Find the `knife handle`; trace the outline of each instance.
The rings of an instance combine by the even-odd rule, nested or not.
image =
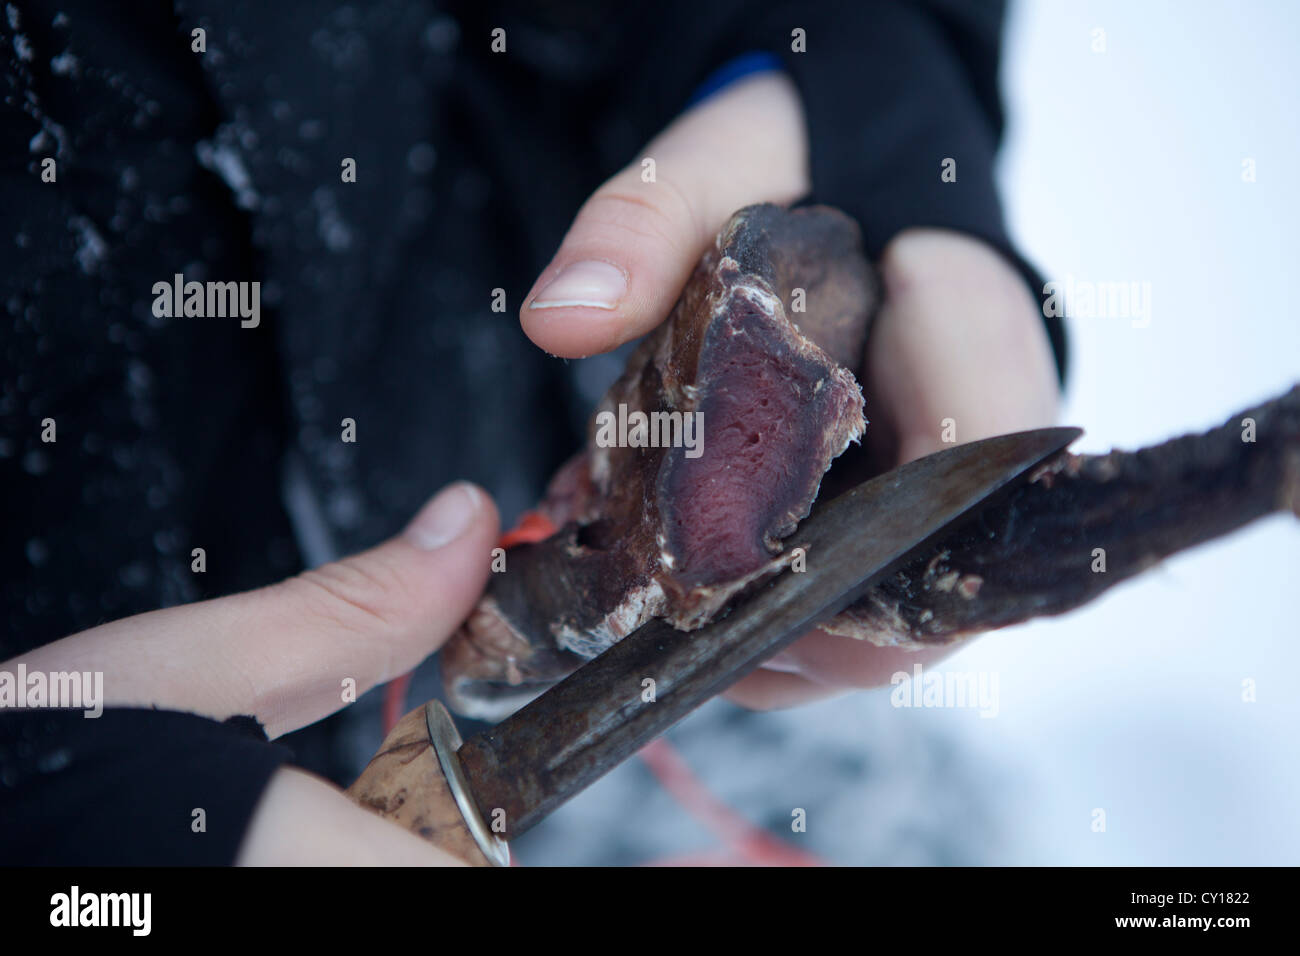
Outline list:
[[[405,715],[393,728],[359,778],[345,791],[351,799],[474,866],[509,865],[509,852],[505,840],[486,825],[473,800],[456,754],[462,742],[444,705],[435,699]]]

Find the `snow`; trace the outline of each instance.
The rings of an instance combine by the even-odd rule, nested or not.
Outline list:
[[[322,186],[313,191],[312,201],[318,217],[317,234],[331,252],[340,253],[349,249],[352,245],[353,237],[352,231],[341,217],[334,194],[330,188]]]
[[[455,48],[459,40],[460,32],[458,23],[450,17],[440,16],[433,20],[426,28],[423,39],[426,45],[437,54],[444,55],[450,54]]]
[[[1300,643],[1291,599],[1300,552],[1296,519],[1284,514],[1179,557],[1072,614],[990,634],[970,643],[939,668],[998,674],[1000,712],[993,720],[955,709],[892,710],[886,688],[778,713],[745,715],[721,702],[710,704],[675,728],[670,737],[705,785],[748,819],[831,862],[847,864],[939,863],[1092,865],[1294,865],[1300,858],[1300,823],[1293,812],[1300,785],[1300,703],[1288,676],[1300,669]],[[1148,5],[1111,0],[1067,5],[1022,3],[1013,9],[1004,68],[1011,127],[1001,177],[1011,225],[1030,261],[1097,280],[1151,279],[1158,299],[1149,328],[1095,320],[1070,323],[1073,370],[1063,421],[1087,426],[1083,448],[1133,447],[1220,423],[1229,413],[1284,390],[1300,378],[1300,325],[1278,296],[1300,255],[1294,228],[1300,184],[1289,172],[1300,134],[1288,96],[1300,85],[1300,11],[1288,4],[1256,4],[1247,20],[1225,20],[1217,3],[1180,3],[1176,20]],[[719,845],[634,759],[605,778],[514,844],[523,864],[639,863]],[[788,813],[794,805],[809,809],[807,834],[791,834]],[[1258,183],[1240,181],[1241,158],[1257,157]],[[1090,53],[1091,30],[1107,29],[1108,53]],[[1106,810],[1107,831],[1092,831],[1092,809]],[[1245,679],[1255,680],[1258,701],[1242,700]],[[1216,68],[1207,71],[1196,52],[1209,51]]]
[[[76,75],[79,67],[79,61],[77,57],[70,52],[66,51],[50,59],[50,64],[52,72],[57,75]]]
[[[73,216],[68,222],[77,231],[79,244],[75,255],[80,269],[87,274],[93,274],[99,269],[107,255],[108,248],[105,242],[90,220],[83,216]]]
[[[256,209],[260,200],[241,157],[232,146],[205,140],[196,144],[196,154],[200,164],[218,174],[234,194],[238,206],[243,209],[250,210]]]
[[[425,175],[433,170],[436,160],[436,152],[433,146],[427,143],[417,143],[410,148],[407,155],[407,164],[412,173],[419,175]]]

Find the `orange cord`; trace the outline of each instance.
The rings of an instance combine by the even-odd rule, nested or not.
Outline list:
[[[406,696],[411,680],[413,672],[408,672],[393,679],[386,684],[384,692],[382,718],[384,737],[388,735],[401,717],[403,713]]]
[[[637,754],[669,794],[725,845],[720,853],[702,855],[698,854],[650,862],[648,865],[730,865],[743,864],[763,866],[821,866],[825,863],[815,856],[793,847],[743,818],[732,808],[714,796],[694,774],[687,763],[665,738],[659,738],[641,749]]]
[[[550,519],[535,510],[524,513],[519,519],[514,528],[503,534],[498,544],[501,548],[509,548],[517,544],[532,543],[546,539],[553,535],[558,529]]]

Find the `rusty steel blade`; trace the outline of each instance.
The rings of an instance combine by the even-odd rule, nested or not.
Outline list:
[[[1049,428],[996,437],[938,452],[870,480],[827,503],[816,506],[785,545],[806,547],[806,572],[784,572],[721,618],[695,631],[681,632],[659,620],[651,621],[591,661],[501,723],[470,738],[457,753],[483,818],[504,822],[507,837],[517,836],[697,708],[819,623],[840,612],[918,548],[1046,458],[1068,446],[1082,431],[1075,428]],[[643,700],[646,678],[654,680],[654,700]]]

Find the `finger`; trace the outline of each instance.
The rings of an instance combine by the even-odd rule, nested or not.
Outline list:
[[[847,689],[830,687],[817,683],[799,675],[760,668],[735,683],[723,695],[725,699],[750,710],[765,711],[787,709],[815,701],[844,694]]]
[[[553,354],[576,358],[609,350],[657,326],[666,317],[699,258],[726,219],[739,207],[758,202],[789,203],[808,191],[806,131],[797,91],[784,73],[768,73],[741,80],[686,112],[648,145],[643,155],[600,187],[582,207],[556,255],[534,285],[520,312],[524,331],[539,346]]]
[[[890,685],[899,674],[910,675],[915,664],[930,666],[954,652],[956,645],[950,645],[913,649],[893,646],[881,647],[862,640],[815,630],[792,645],[778,657],[777,664],[786,673],[797,675],[822,686],[841,689],[866,689]]]
[[[465,862],[349,800],[339,789],[319,778],[290,766],[277,770],[259,801],[241,845],[236,865],[251,866],[465,866]]]
[[[948,441],[968,442],[992,435],[1051,424],[1056,420],[1058,397],[1054,365],[1042,320],[1023,281],[1002,256],[983,242],[944,230],[916,229],[899,234],[886,248],[880,265],[887,295],[872,333],[866,375],[874,414],[866,439],[885,460],[906,462],[944,448]],[[728,696],[748,706],[765,709],[826,697],[845,688],[871,688],[895,682],[896,675],[910,676],[915,664],[929,665],[952,653],[954,646],[914,651],[879,647],[817,630],[768,663],[781,671],[761,670],[734,687]]]
[[[255,715],[273,737],[317,721],[381,682],[405,672],[438,648],[468,613],[483,588],[498,530],[496,509],[486,494],[468,483],[450,485],[423,508],[401,535],[368,551],[307,572],[267,588],[119,620],[45,646],[25,658],[29,669],[103,671],[105,703],[188,710],[221,719],[237,714]]]
[[[1041,314],[1022,278],[998,252],[979,240],[942,230],[920,229],[902,233],[888,244],[880,262],[886,297],[873,331],[867,361],[868,398],[876,412],[866,440],[873,441],[873,431],[893,437],[895,460],[902,463],[938,450],[953,440],[963,443],[998,434],[1050,425],[1056,420],[1059,400],[1055,367]]]
[[[855,689],[868,689],[895,684],[901,675],[910,677],[916,664],[930,666],[952,653],[957,645],[914,650],[898,647],[880,647],[856,639],[814,630],[768,662],[761,668],[732,686],[724,696],[738,704],[756,710],[782,709],[842,694]]]

